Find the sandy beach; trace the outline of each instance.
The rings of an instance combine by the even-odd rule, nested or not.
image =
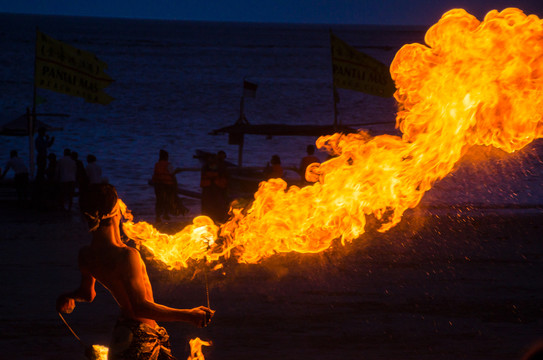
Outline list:
[[[542,208],[516,209],[452,209],[439,215],[432,209],[419,208],[406,213],[402,222],[387,233],[379,233],[369,224],[367,233],[352,244],[338,245],[321,254],[296,254],[278,255],[256,265],[229,264],[220,272],[208,273],[210,304],[218,312],[208,328],[196,329],[184,324],[164,324],[169,331],[175,355],[184,360],[187,340],[196,336],[213,342],[213,346],[204,348],[205,359],[296,359],[300,358],[331,359],[518,359],[529,345],[542,338],[543,298],[543,243],[541,239],[543,212]],[[13,200],[3,200],[0,205],[2,281],[3,295],[0,302],[2,359],[84,359],[83,347],[67,329],[55,311],[55,300],[59,293],[78,287],[79,276],[76,261],[78,249],[89,241],[89,236],[77,213],[40,212],[17,208]],[[192,277],[194,269],[170,272],[152,260],[146,260],[157,301],[166,305],[189,307],[206,304],[205,280],[201,272]],[[85,344],[107,344],[117,313],[116,305],[105,289],[97,285],[98,295],[92,304],[80,304],[66,319]],[[168,224],[168,230],[173,231],[182,224]]]

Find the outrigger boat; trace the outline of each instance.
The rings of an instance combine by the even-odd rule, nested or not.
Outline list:
[[[338,114],[337,105],[339,101],[338,88],[360,92],[379,97],[391,97],[396,89],[388,69],[384,64],[352,47],[330,32],[332,63],[334,111],[334,120],[332,125],[301,125],[279,124],[249,124],[244,113],[244,105],[245,97],[255,97],[257,85],[243,79],[243,92],[240,103],[240,116],[234,124],[211,131],[210,135],[228,134],[228,144],[233,145],[238,145],[238,163],[229,165],[229,190],[232,198],[239,194],[243,197],[252,196],[258,188],[258,184],[265,179],[263,168],[243,167],[243,148],[245,135],[263,135],[267,137],[278,136],[313,136],[317,137],[337,133],[355,133],[359,131],[353,125],[347,126],[338,121]],[[369,131],[375,135],[379,133],[392,133],[394,129],[394,124],[379,122],[360,124],[365,129],[380,128],[377,132]],[[288,171],[295,171],[296,175],[291,180],[289,176],[284,177],[288,185],[301,184],[302,179],[297,169],[283,168]],[[206,157],[206,151],[197,151],[194,157],[204,161]]]

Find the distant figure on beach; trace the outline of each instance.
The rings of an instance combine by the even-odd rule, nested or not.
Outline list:
[[[304,156],[301,160],[299,167],[299,173],[304,183],[307,184],[309,183],[306,178],[305,174],[306,174],[307,167],[311,164],[316,163],[320,163],[320,160],[314,155],[315,149],[314,145],[309,144],[311,145],[307,145],[306,150],[306,156]]]
[[[49,153],[47,156],[48,160],[48,164],[46,169],[45,178],[45,184],[44,188],[46,191],[42,192],[41,197],[39,200],[38,207],[42,209],[52,208],[50,207],[56,208],[58,204],[59,194],[59,184],[57,176],[57,157],[55,153]]]
[[[56,181],[56,176],[57,158],[55,153],[49,153],[47,157],[48,161],[48,162],[45,174],[46,181],[49,182]]]
[[[0,179],[4,178],[4,177],[11,168],[15,174],[14,179],[14,183],[17,193],[17,197],[19,204],[23,204],[27,200],[28,196],[29,176],[28,170],[22,159],[18,157],[18,153],[15,149],[10,152],[10,158],[7,162],[4,170],[0,177]]]
[[[64,149],[64,156],[57,162],[57,177],[59,184],[59,201],[62,210],[71,211],[75,191],[77,167],[76,162],[71,158],[71,149]]]
[[[85,191],[88,185],[88,177],[83,163],[78,157],[78,153],[74,151],[72,151],[70,155],[75,162],[76,164],[76,185],[78,189],[80,194]]]
[[[226,154],[224,151],[220,151],[216,154],[209,154],[201,170],[201,177],[200,186],[202,190],[201,205],[201,214],[208,216],[216,222],[224,222],[228,215],[229,206],[228,193],[228,170],[225,162]]]
[[[75,307],[75,302],[92,302],[96,295],[95,285],[97,280],[110,292],[120,307],[120,314],[113,331],[108,353],[108,360],[133,359],[176,359],[172,356],[168,333],[165,328],[158,325],[156,321],[172,321],[189,323],[199,327],[207,326],[214,314],[214,310],[203,306],[187,309],[174,308],[162,305],[155,302],[152,288],[145,264],[138,251],[122,242],[120,232],[120,222],[122,217],[119,200],[115,188],[109,184],[94,184],[81,197],[81,209],[88,224],[92,237],[91,243],[80,250],[78,259],[82,282],[76,290],[63,294],[57,299],[56,308],[58,312],[71,313]]]
[[[87,165],[85,169],[89,183],[90,185],[94,184],[98,184],[102,182],[102,171],[101,167],[97,164],[97,159],[95,155],[91,154],[90,153],[87,157]]]
[[[156,200],[155,209],[156,222],[159,223],[163,220],[170,220],[170,215],[174,215],[174,207],[178,205],[174,203],[177,201],[177,181],[175,175],[182,170],[178,169],[174,169],[169,160],[169,153],[162,149],[159,152],[159,161],[155,164],[152,181],[155,191]]]
[[[264,169],[264,174],[267,179],[276,178],[282,178],[284,174],[284,171],[282,166],[281,163],[280,157],[277,155],[273,155],[269,163],[268,162],[265,171]]]
[[[46,133],[45,127],[40,127],[38,130],[38,134],[35,140],[35,148],[37,156],[36,161],[37,169],[36,180],[41,183],[45,178],[45,172],[47,165],[47,154],[48,148],[52,146],[55,140],[54,136],[50,138]]]

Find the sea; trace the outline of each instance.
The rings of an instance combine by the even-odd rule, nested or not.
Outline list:
[[[80,49],[90,51],[107,64],[106,73],[115,81],[104,91],[115,99],[108,105],[89,103],[83,99],[37,88],[38,97],[45,100],[35,110],[40,114],[64,114],[69,116],[39,116],[40,120],[60,129],[49,133],[56,138],[50,151],[60,157],[65,147],[77,152],[83,161],[88,154],[94,154],[108,181],[116,186],[121,197],[136,216],[151,217],[154,207],[154,192],[149,182],[160,148],[169,151],[171,163],[176,167],[199,168],[200,162],[195,157],[196,151],[226,151],[229,162],[238,163],[239,156],[238,145],[230,145],[226,134],[212,135],[213,130],[234,124],[240,117],[244,80],[257,84],[256,96],[243,99],[243,113],[250,124],[331,125],[334,120],[330,31],[357,49],[388,65],[403,44],[424,43],[425,26],[389,26],[209,22],[5,14],[0,14],[0,122],[4,124],[25,113],[32,105],[36,30]],[[514,155],[491,150],[477,151],[426,195],[421,206],[444,209],[470,206],[527,209],[539,208],[543,200],[542,142],[535,141]],[[387,132],[401,136],[394,127],[397,104],[393,98],[386,98],[340,89],[336,115],[341,124],[377,133]],[[265,166],[273,154],[280,155],[284,167],[297,166],[308,144],[314,144],[317,138],[309,136],[274,136],[246,135],[242,155],[243,166]],[[29,142],[27,138],[2,136],[0,140],[0,166],[4,166],[12,149],[17,150],[22,158],[29,159]],[[187,171],[177,175],[180,187],[199,192],[199,171]],[[318,156],[324,160],[327,155],[319,151]]]

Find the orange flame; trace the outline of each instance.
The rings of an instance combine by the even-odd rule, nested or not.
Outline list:
[[[407,209],[416,207],[433,184],[449,174],[471,145],[493,146],[508,152],[516,151],[543,135],[543,23],[536,15],[527,16],[519,9],[509,8],[502,11],[490,10],[482,23],[462,9],[451,10],[426,32],[425,44],[410,44],[400,48],[391,65],[391,73],[397,88],[394,98],[398,101],[397,126],[403,133],[402,137],[386,135],[371,137],[364,132],[346,135],[336,134],[319,138],[316,146],[327,150],[334,157],[319,166],[311,166],[307,175],[319,180],[314,185],[301,188],[289,187],[280,178],[261,183],[251,206],[247,209],[232,207],[230,220],[219,227],[206,217],[196,217],[191,225],[174,235],[161,234],[149,224],[127,222],[122,226],[129,237],[140,240],[153,251],[155,256],[173,268],[186,267],[190,259],[211,261],[230,256],[235,250],[240,262],[255,263],[274,254],[285,252],[319,252],[328,248],[335,238],[348,243],[364,233],[367,215],[375,216],[381,223],[380,231],[386,231],[398,223]]]
[[[86,353],[87,357],[92,360],[107,360],[108,356],[109,348],[105,346],[101,345],[91,345],[91,346],[88,353]]]
[[[206,360],[202,352],[202,346],[210,346],[213,344],[208,341],[204,341],[197,337],[189,340],[189,344],[191,349],[191,355],[186,360]],[[105,346],[101,345],[92,345],[89,350],[89,352],[87,355],[90,359],[95,360],[107,360],[108,356],[109,348]]]
[[[210,342],[201,340],[199,337],[197,337],[188,341],[191,349],[191,353],[187,360],[205,360],[205,358],[202,352],[202,346],[210,346],[213,344]]]

